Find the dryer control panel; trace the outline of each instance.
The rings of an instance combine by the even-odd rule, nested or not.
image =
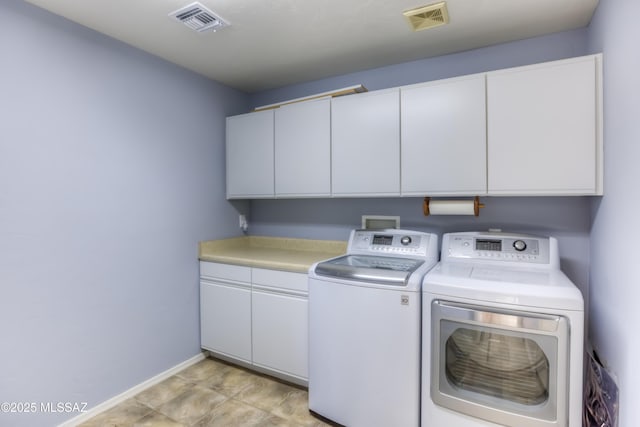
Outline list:
[[[467,233],[450,233],[443,236],[442,261],[463,260],[472,260],[501,261],[532,264],[553,264],[553,259],[550,252],[552,242],[556,248],[557,244],[554,238],[491,232],[487,233],[475,232]]]

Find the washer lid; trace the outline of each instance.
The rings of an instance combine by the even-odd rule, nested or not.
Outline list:
[[[317,265],[315,269],[315,273],[320,276],[336,277],[354,280],[383,284],[399,286],[403,286],[407,284],[412,273],[420,267],[424,262],[424,260],[390,257],[371,256],[361,255],[347,255],[341,257],[322,262]]]

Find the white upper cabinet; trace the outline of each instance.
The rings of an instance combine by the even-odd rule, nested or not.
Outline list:
[[[398,196],[400,192],[400,133],[399,88],[391,90],[377,91],[340,97],[332,99],[331,122],[332,142],[332,192],[334,196]]]
[[[488,149],[488,194],[493,195],[589,195],[602,194],[602,153],[600,56],[596,55],[487,73]]]
[[[250,113],[226,118],[226,156],[227,198],[257,198],[274,197],[274,110],[260,112]]]
[[[602,55],[581,57],[390,89],[296,103],[271,110],[227,117],[227,198],[346,197],[442,196],[507,195],[520,196],[567,195],[601,195],[603,191],[602,92]]]
[[[448,195],[483,195],[487,192],[486,173],[486,121],[485,74],[468,77],[444,80],[401,88],[401,187],[403,196]]]
[[[276,197],[312,197],[329,196],[331,192],[331,102],[329,98],[297,103],[283,106],[275,110],[275,191]]]

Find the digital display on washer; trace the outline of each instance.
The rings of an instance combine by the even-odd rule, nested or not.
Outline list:
[[[375,235],[374,234],[372,243],[376,245],[392,245],[393,237],[392,235]]]
[[[485,251],[502,251],[502,240],[482,239],[476,239],[475,244],[475,249]]]

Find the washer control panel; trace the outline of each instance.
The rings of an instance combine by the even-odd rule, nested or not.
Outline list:
[[[421,233],[404,230],[388,229],[390,230],[354,230],[351,234],[348,251],[350,253],[391,255],[396,256],[418,256],[422,257],[427,256],[430,237],[428,234]]]
[[[514,235],[502,233],[451,233],[443,237],[442,259],[454,259],[498,261],[507,261],[523,263],[549,264],[549,238],[524,235]]]

